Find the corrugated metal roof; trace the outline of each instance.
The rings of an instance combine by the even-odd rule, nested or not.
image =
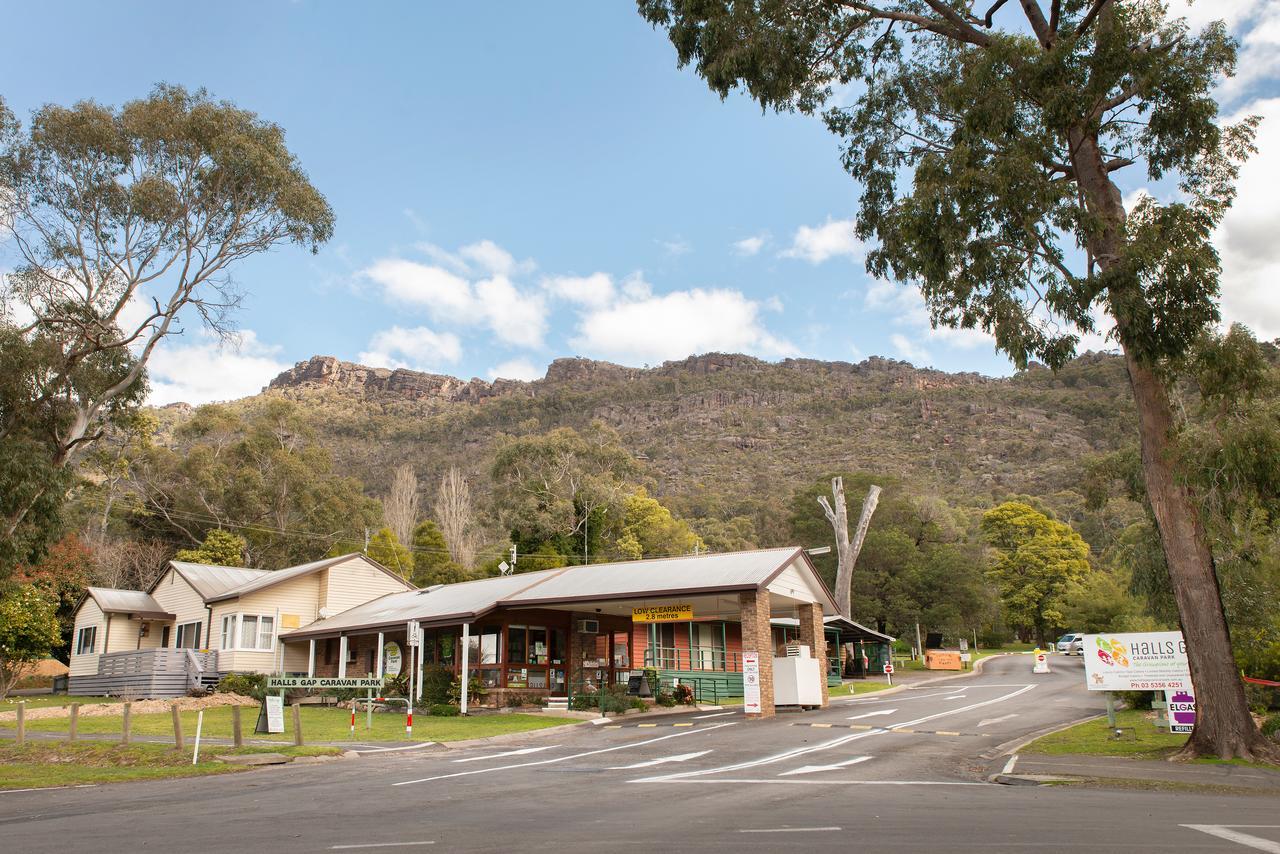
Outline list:
[[[764,584],[781,568],[792,561],[799,549],[786,548],[576,566],[566,568],[534,587],[503,599],[502,604],[525,604],[547,600],[566,601],[639,597],[649,595],[723,589],[744,589]]]
[[[272,573],[268,570],[250,569],[192,563],[180,561],[170,561],[170,565],[206,600],[217,597],[233,589],[247,584]]]
[[[523,605],[686,594],[700,591],[753,589],[766,583],[782,568],[803,554],[797,547],[744,552],[585,565],[451,584],[432,590],[390,594],[292,632],[287,636],[301,638],[361,628],[398,625],[414,619],[428,624],[458,619],[469,620],[502,605]]]
[[[361,553],[351,553],[337,557],[327,558],[309,563],[270,572],[234,588],[227,590],[215,597],[206,597],[211,601],[216,601],[243,596],[262,589],[343,563],[354,558],[361,558],[367,561],[369,565],[404,583],[407,588],[413,588],[413,585]]]
[[[150,595],[142,591],[92,587],[85,590],[105,613],[117,613],[136,614],[140,616],[151,616],[172,619],[174,615],[169,613]]]
[[[842,637],[851,636],[857,639],[878,642],[891,643],[896,639],[851,620],[838,615],[824,617],[825,627],[837,629],[841,632]],[[784,626],[799,626],[799,620],[794,618],[772,618],[771,623]]]
[[[335,616],[312,623],[303,629],[288,633],[287,637],[300,637],[322,634],[330,634],[354,628],[389,626],[401,626],[411,620],[429,623],[452,617],[471,618],[491,610],[498,601],[561,571],[545,570],[531,573],[482,579],[420,590],[389,594],[354,607]]]

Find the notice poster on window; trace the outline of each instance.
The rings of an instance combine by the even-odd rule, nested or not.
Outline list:
[[[744,711],[748,714],[762,714],[760,676],[759,652],[742,652],[744,690]]]

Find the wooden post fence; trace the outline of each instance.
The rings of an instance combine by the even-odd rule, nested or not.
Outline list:
[[[78,722],[80,703],[72,703],[70,707],[69,725],[68,736],[68,740],[72,742],[76,741],[78,733]]]
[[[25,740],[25,711],[26,701],[19,701],[17,705],[16,732],[16,742],[21,745]]]
[[[232,718],[233,738],[234,747],[238,748],[243,747],[244,742],[242,729],[241,716],[241,708],[238,704],[231,707]]]
[[[292,706],[292,714],[294,733],[294,746],[302,746],[304,743],[300,710],[300,704],[295,702]]]
[[[131,703],[126,702],[122,704],[122,730],[121,743],[126,745],[130,743],[131,737]]]
[[[176,751],[184,751],[185,747],[180,712],[179,707],[177,703],[172,703],[171,708],[175,747]]]

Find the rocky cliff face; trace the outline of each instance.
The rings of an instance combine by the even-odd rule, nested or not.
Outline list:
[[[476,400],[501,394],[517,393],[527,388],[528,384],[516,381],[499,379],[492,384],[476,378],[465,382],[451,376],[432,374],[405,369],[375,368],[344,361],[328,356],[314,356],[275,377],[264,390],[283,390],[334,389],[369,397],[385,396],[414,401],[438,400],[447,401]]]

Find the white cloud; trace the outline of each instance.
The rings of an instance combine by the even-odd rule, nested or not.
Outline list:
[[[147,361],[151,388],[147,403],[159,406],[177,402],[185,402],[195,405],[216,401],[234,399],[257,393],[273,378],[290,366],[278,359],[280,348],[260,342],[252,329],[239,332],[235,342],[224,344],[212,334],[202,330],[184,346],[182,337],[170,337],[160,343]]]
[[[594,308],[604,307],[612,302],[615,296],[615,289],[611,276],[602,272],[597,272],[587,276],[556,276],[547,278],[542,281],[543,288],[556,297],[569,302]]]
[[[759,318],[764,306],[736,291],[692,289],[627,301],[585,314],[571,344],[586,354],[633,364],[658,362],[711,351],[743,352],[766,357],[781,357],[797,353],[792,345],[768,332]]]
[[[640,272],[634,272],[623,279],[621,284],[623,294],[627,297],[635,300],[646,299],[652,295],[653,290],[651,285],[645,280]]]
[[[780,253],[784,257],[799,258],[814,264],[819,264],[833,257],[843,256],[851,258],[860,258],[865,252],[865,245],[855,237],[853,220],[833,220],[829,218],[822,226],[800,226],[794,235],[791,247]]]
[[[766,241],[766,237],[763,233],[759,235],[751,236],[734,242],[733,247],[738,254],[745,256],[753,256],[759,253],[763,247]]]
[[[675,256],[679,256],[687,254],[692,251],[692,246],[687,240],[678,237],[672,240],[660,240],[657,242],[661,245],[668,255]]]
[[[1280,338],[1280,301],[1277,297],[1277,284],[1280,280],[1280,242],[1276,238],[1276,226],[1280,221],[1280,197],[1275,188],[1280,185],[1280,97],[1252,102],[1241,113],[1263,116],[1256,140],[1258,151],[1242,168],[1238,183],[1239,195],[1213,238],[1222,260],[1222,311],[1224,322],[1244,322],[1262,339]]]
[[[931,363],[932,357],[926,349],[901,333],[896,333],[891,336],[891,342],[897,354],[903,358],[913,363],[917,366],[925,366]]]
[[[457,363],[462,357],[462,349],[460,339],[452,333],[439,333],[425,327],[405,328],[395,326],[374,333],[367,350],[359,354],[358,359],[361,363],[375,367],[402,368],[428,372],[438,372],[443,364]]]
[[[521,346],[541,347],[547,327],[547,306],[541,294],[520,290],[507,274],[495,272],[488,278],[473,283],[463,276],[442,267],[400,259],[383,259],[363,271],[363,276],[381,286],[384,295],[393,301],[424,310],[436,322],[463,325],[483,325],[503,341]],[[439,249],[433,256],[445,265],[462,264],[460,255],[464,254],[476,264],[485,268],[530,269],[528,262],[515,262],[508,253],[487,240],[462,248],[458,257]]]
[[[530,360],[523,358],[516,358],[501,363],[490,369],[489,374],[490,380],[502,378],[507,379],[526,381],[532,381],[542,378],[545,374],[545,369],[538,368]]]
[[[517,262],[510,253],[490,240],[486,239],[463,247],[459,250],[458,255],[471,262],[481,270],[491,274],[509,276],[521,273],[531,272],[535,266],[531,260]]]

